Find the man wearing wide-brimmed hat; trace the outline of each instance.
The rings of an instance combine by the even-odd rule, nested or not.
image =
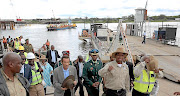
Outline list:
[[[47,86],[51,86],[52,85],[51,82],[51,76],[53,72],[53,68],[52,67],[47,61],[47,59],[45,55],[42,55],[39,60],[41,62],[39,62],[41,66],[42,70],[43,68],[42,76],[43,74],[43,79],[45,83],[44,87],[45,95],[46,93],[46,88]]]
[[[98,72],[101,77],[105,77],[106,78],[105,87],[107,88],[107,92],[106,96],[126,96],[126,94],[129,90],[130,86],[129,87],[130,83],[129,74],[129,69],[125,62],[122,61],[124,61],[124,57],[125,57],[129,54],[125,52],[123,48],[118,48],[113,54],[112,52],[112,57],[116,59],[115,60],[106,64],[102,69]]]
[[[91,60],[84,64],[83,72],[83,76],[82,77],[84,78],[84,82],[83,83],[86,88],[87,92],[88,92],[88,96],[99,96],[99,85],[102,79],[98,74],[98,72],[102,67],[103,66],[101,61],[96,59],[98,58],[98,53],[99,51],[96,49],[92,49],[90,53],[91,53],[92,60]]]

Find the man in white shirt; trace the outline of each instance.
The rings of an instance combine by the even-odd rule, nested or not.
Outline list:
[[[48,50],[47,53],[46,58],[48,58],[48,62],[53,68],[53,70],[56,62],[57,62],[57,58],[61,58],[60,57],[57,50],[56,51],[54,45],[51,45],[51,50]]]
[[[146,34],[145,30],[143,36],[144,36],[143,38],[142,45],[144,43],[145,45]]]
[[[84,61],[82,56],[80,54],[77,59],[73,62],[75,67],[76,67],[78,78],[78,82],[75,88],[75,93],[78,87],[80,87],[79,94],[80,96],[84,96],[83,86],[82,79],[83,69],[85,61]]]

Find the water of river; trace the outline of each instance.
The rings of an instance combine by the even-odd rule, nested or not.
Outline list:
[[[88,51],[92,49],[92,45],[88,44],[90,43],[85,44],[80,40],[78,38],[78,34],[80,34],[82,29],[84,28],[84,24],[77,24],[78,27],[76,29],[72,29],[53,31],[47,31],[46,26],[48,25],[42,24],[35,24],[30,26],[25,26],[19,27],[14,30],[0,30],[0,39],[3,36],[7,37],[10,36],[13,38],[14,38],[21,35],[25,38],[24,39],[28,38],[33,46],[35,50],[37,50],[45,43],[47,39],[49,40],[51,45],[54,45],[56,50],[58,50],[58,51],[61,56],[61,52],[65,50],[69,50],[70,52],[71,61],[76,59],[78,55],[82,55],[85,56],[88,52]],[[180,38],[180,22],[166,22],[163,24],[171,24],[178,25],[177,33],[177,37]],[[163,23],[149,23],[152,32],[151,33],[155,31],[153,30],[157,30],[158,26],[159,25]],[[113,30],[116,30],[118,23],[109,23],[107,27]],[[86,28],[90,28],[90,24],[86,24],[85,26]],[[125,26],[125,23],[122,25]]]

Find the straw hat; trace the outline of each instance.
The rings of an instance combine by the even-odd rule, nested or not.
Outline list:
[[[45,55],[42,55],[40,58],[40,60],[46,60],[47,59]]]
[[[69,76],[63,81],[62,86],[63,88],[72,89],[74,89],[72,88],[76,85],[74,85],[75,77],[72,75]]]
[[[114,52],[112,53],[112,57],[115,58],[116,53],[122,53],[126,56],[125,57],[129,54],[126,52],[125,52],[124,48],[119,48]]]

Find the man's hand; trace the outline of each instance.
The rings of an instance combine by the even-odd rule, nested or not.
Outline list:
[[[52,74],[54,72],[52,71],[49,73]]]
[[[78,57],[75,61],[76,65],[77,63],[79,60],[79,59]]]
[[[43,69],[41,68],[38,69],[40,70],[38,71],[43,72]]]
[[[109,66],[108,70],[110,71],[114,69],[113,66]]]
[[[61,86],[61,89],[65,91],[66,90],[68,89],[66,88],[62,88]]]
[[[92,84],[93,87],[97,87],[95,83]]]
[[[75,80],[74,83],[75,87],[77,84],[77,82]]]
[[[95,82],[95,84],[98,88],[99,85],[99,82]]]
[[[155,73],[159,73],[159,69],[155,69],[154,71]]]

